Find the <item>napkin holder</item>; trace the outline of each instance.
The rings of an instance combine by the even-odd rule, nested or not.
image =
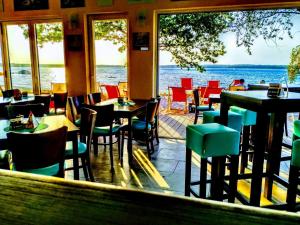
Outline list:
[[[267,95],[268,97],[273,98],[277,98],[281,96],[283,92],[282,87],[280,83],[270,83],[268,88]]]

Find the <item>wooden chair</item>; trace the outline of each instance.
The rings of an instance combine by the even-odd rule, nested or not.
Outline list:
[[[54,93],[53,96],[54,102],[55,114],[66,114],[66,110],[67,100],[68,93],[66,92],[62,93]]]
[[[52,82],[51,85],[51,90],[52,94],[55,93],[65,93],[67,92],[66,83],[56,83]]]
[[[101,93],[99,92],[95,92],[97,93],[92,93],[88,94],[88,98],[90,106],[91,105],[95,105],[97,103],[101,102]]]
[[[35,95],[34,103],[37,104],[41,103],[44,104],[44,110],[46,114],[49,114],[50,107],[51,95]]]
[[[75,100],[76,102],[76,97],[68,97],[68,102],[70,109],[72,118],[72,122],[77,126],[80,126],[80,110],[79,112],[80,108],[78,107],[76,107]]]
[[[21,93],[22,92],[18,89],[10,89],[6,90],[2,90],[2,91],[3,98],[8,98],[16,96],[16,95]]]
[[[81,108],[81,112],[80,113],[81,117],[80,124],[80,140],[78,143],[78,156],[81,160],[82,165],[80,167],[84,168],[83,169],[86,180],[94,181],[94,177],[91,168],[90,158],[89,154],[91,149],[91,144],[92,136],[95,125],[97,112],[93,110],[86,108]],[[66,150],[65,155],[65,159],[74,159],[72,142],[67,142]],[[71,168],[66,168],[66,170],[73,169],[75,169],[73,167]]]
[[[209,105],[203,105],[199,104],[202,102],[200,100],[199,89],[197,88],[193,90],[194,102],[195,105],[192,107],[195,107],[195,113],[194,124],[197,124],[198,118],[200,116],[199,112],[208,111],[214,110],[213,108],[211,109],[210,110]]]
[[[173,101],[174,102],[180,102],[185,104],[184,107],[184,111],[187,112],[187,99],[186,88],[180,87],[169,87],[168,90],[169,90],[168,101],[168,110],[171,110]]]
[[[118,144],[118,151],[120,154],[120,125],[114,123],[115,116],[114,115],[114,107],[113,103],[108,105],[103,105],[99,106],[93,105],[85,105],[84,107],[91,109],[97,112],[95,127],[93,131],[93,141],[94,153],[98,155],[98,145],[109,145],[110,155],[111,171],[114,171],[113,160],[113,144],[117,142]],[[104,137],[109,137],[109,142],[107,143],[99,143],[98,140],[100,136],[106,138]],[[117,141],[113,143],[113,136],[117,136]]]
[[[181,87],[186,89],[187,90],[192,90],[193,88],[193,79],[191,78],[180,78],[181,80]]]
[[[18,105],[8,105],[6,106],[7,114],[8,119],[16,118],[16,116],[21,115],[25,116],[23,117],[28,117],[31,111],[35,117],[40,117],[44,116],[45,112],[45,108],[43,103],[38,103],[36,104]]]
[[[154,146],[153,141],[154,137],[155,117],[157,110],[158,102],[156,101],[149,101],[147,104],[145,115],[145,121],[139,120],[137,120],[133,121],[132,126],[133,138],[136,140],[142,141],[146,143],[148,158],[151,159],[151,155],[154,151]],[[124,132],[124,131],[129,129],[125,125],[122,130],[123,130],[122,135],[121,154],[121,158],[123,158]],[[150,144],[151,146],[148,145]]]
[[[209,104],[209,95],[212,94],[221,94],[222,90],[222,88],[215,88],[206,86],[202,86],[200,87],[201,99],[201,103],[199,104]]]
[[[67,132],[67,128],[68,127],[64,126],[58,129],[46,132],[40,133],[23,133],[11,132],[7,133],[8,143],[9,149],[12,153],[12,161],[14,170],[38,174],[51,176],[64,177],[64,156],[66,144]]]
[[[121,82],[118,82],[118,88],[120,93],[120,97],[128,97],[128,82],[123,81],[119,81]]]

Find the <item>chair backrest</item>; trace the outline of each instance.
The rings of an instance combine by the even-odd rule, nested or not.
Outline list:
[[[171,89],[172,97],[172,101],[175,102],[186,102],[187,96],[186,92],[186,88],[180,87],[169,87],[169,92]]]
[[[238,79],[234,80],[233,81],[230,85],[230,86],[239,85],[240,84],[240,80]]]
[[[196,106],[199,106],[200,104],[199,93],[199,89],[197,88],[193,90],[194,102]]]
[[[101,85],[104,87],[107,94],[108,99],[116,98],[120,97],[120,93],[117,85]]]
[[[95,92],[97,93],[92,93],[88,94],[88,98],[90,106],[91,105],[95,105],[97,103],[101,102],[101,93],[99,92]]]
[[[66,83],[51,83],[51,89],[52,93],[63,93],[67,92]]]
[[[158,103],[157,101],[150,101],[147,103],[146,112],[146,123],[150,123],[153,124],[155,120],[156,111]]]
[[[208,83],[208,87],[213,88],[219,88],[220,84],[220,81],[218,80],[209,80]]]
[[[45,108],[43,103],[39,103],[35,104],[19,105],[8,105],[6,106],[7,112],[7,116],[9,119],[16,118],[16,116],[20,115],[24,115],[24,117],[28,117],[30,112],[32,112],[34,116],[39,117],[40,117],[44,116],[45,112]]]
[[[75,107],[78,113],[80,113],[80,110],[85,101],[85,97],[82,95],[78,95],[80,96],[74,96],[72,97],[74,102]]]
[[[72,121],[74,124],[77,118],[78,111],[77,110],[74,102],[74,98],[72,97],[68,97],[68,103],[70,108],[72,119]]]
[[[207,104],[209,103],[209,95],[212,94],[220,94],[222,92],[223,88],[213,88],[205,86],[201,86],[203,87],[200,87],[200,91],[201,95],[200,95],[202,102],[200,103]]]
[[[110,104],[106,105],[84,105],[83,107],[91,109],[97,112],[96,122],[95,126],[99,127],[106,126],[112,126],[114,119],[115,119],[114,114],[114,104]]]
[[[118,82],[118,88],[120,93],[120,97],[127,97],[128,89],[128,82],[123,81],[119,81],[121,82]]]
[[[65,109],[66,107],[68,93],[66,92],[64,93],[54,93],[53,95],[54,105],[55,109],[60,108],[61,108]]]
[[[46,114],[49,114],[50,103],[51,99],[51,95],[35,95],[34,103],[38,104],[39,103],[43,103],[44,105],[44,110]]]
[[[91,145],[92,136],[95,125],[96,120],[97,112],[91,109],[90,109],[83,107],[80,112],[81,116],[80,130],[80,134],[82,138],[83,136],[86,142],[87,146],[88,153],[90,151]]]
[[[3,98],[8,98],[22,94],[20,93],[22,92],[18,89],[9,89],[4,91],[3,89],[2,92]]]
[[[59,171],[57,176],[64,177],[64,156],[66,143],[67,133],[67,128],[68,127],[64,126],[58,129],[46,132],[40,133],[23,133],[11,132],[7,133],[9,150],[12,152],[12,159],[14,166],[17,171],[22,171],[26,170],[43,168],[51,166],[59,163]]]
[[[180,78],[181,80],[181,87],[186,89],[188,90],[192,90],[193,88],[193,82],[192,78]]]

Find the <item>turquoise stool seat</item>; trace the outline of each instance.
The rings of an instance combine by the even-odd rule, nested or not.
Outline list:
[[[57,176],[59,173],[59,165],[58,163],[53,165],[52,165],[48,167],[41,168],[35,169],[28,169],[21,171],[23,172],[32,173],[41,175],[50,176]]]
[[[300,138],[300,120],[295,120],[294,123],[294,130],[293,134],[299,138]]]
[[[231,128],[240,132],[242,131],[242,117],[240,114],[233,112],[228,111],[228,122],[227,126]],[[203,124],[208,123],[219,123],[220,117],[220,111],[205,111],[207,112],[203,112]]]
[[[200,183],[200,192],[198,197],[205,198],[206,196],[206,188],[207,180],[206,182],[207,170],[207,158],[212,156],[211,187],[211,198],[215,200],[223,200],[224,183],[225,165],[226,156],[231,155],[230,168],[229,194],[228,201],[230,202],[234,202],[237,186],[238,158],[239,153],[240,133],[236,130],[217,123],[207,123],[205,124],[187,126],[186,131],[186,167],[185,190],[185,195],[189,197],[190,193],[197,195],[190,187],[195,184],[191,182],[191,161],[192,151],[200,155],[201,156]]]
[[[81,119],[79,118],[80,119],[76,119],[74,123],[75,123],[76,126],[80,127]]]
[[[296,201],[298,189],[300,172],[300,139],[296,139],[298,140],[293,141],[292,154],[290,165],[289,177],[286,201],[288,208],[289,211],[295,211],[296,209]],[[297,125],[299,125],[299,122],[297,122]]]
[[[237,113],[241,115],[243,119],[243,126],[249,126],[256,125],[256,116],[257,116],[256,112],[239,107],[235,106],[231,106],[230,109],[231,112],[233,112]]]

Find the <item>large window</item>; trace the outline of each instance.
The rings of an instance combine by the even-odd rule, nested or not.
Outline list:
[[[45,23],[39,21],[31,22],[11,23],[5,24],[5,27],[8,53],[7,55],[8,67],[7,69],[9,82],[6,88],[17,88],[23,91],[38,93],[46,93],[51,91],[51,83],[65,83],[64,53],[63,42],[63,26],[61,22],[54,21]]]

